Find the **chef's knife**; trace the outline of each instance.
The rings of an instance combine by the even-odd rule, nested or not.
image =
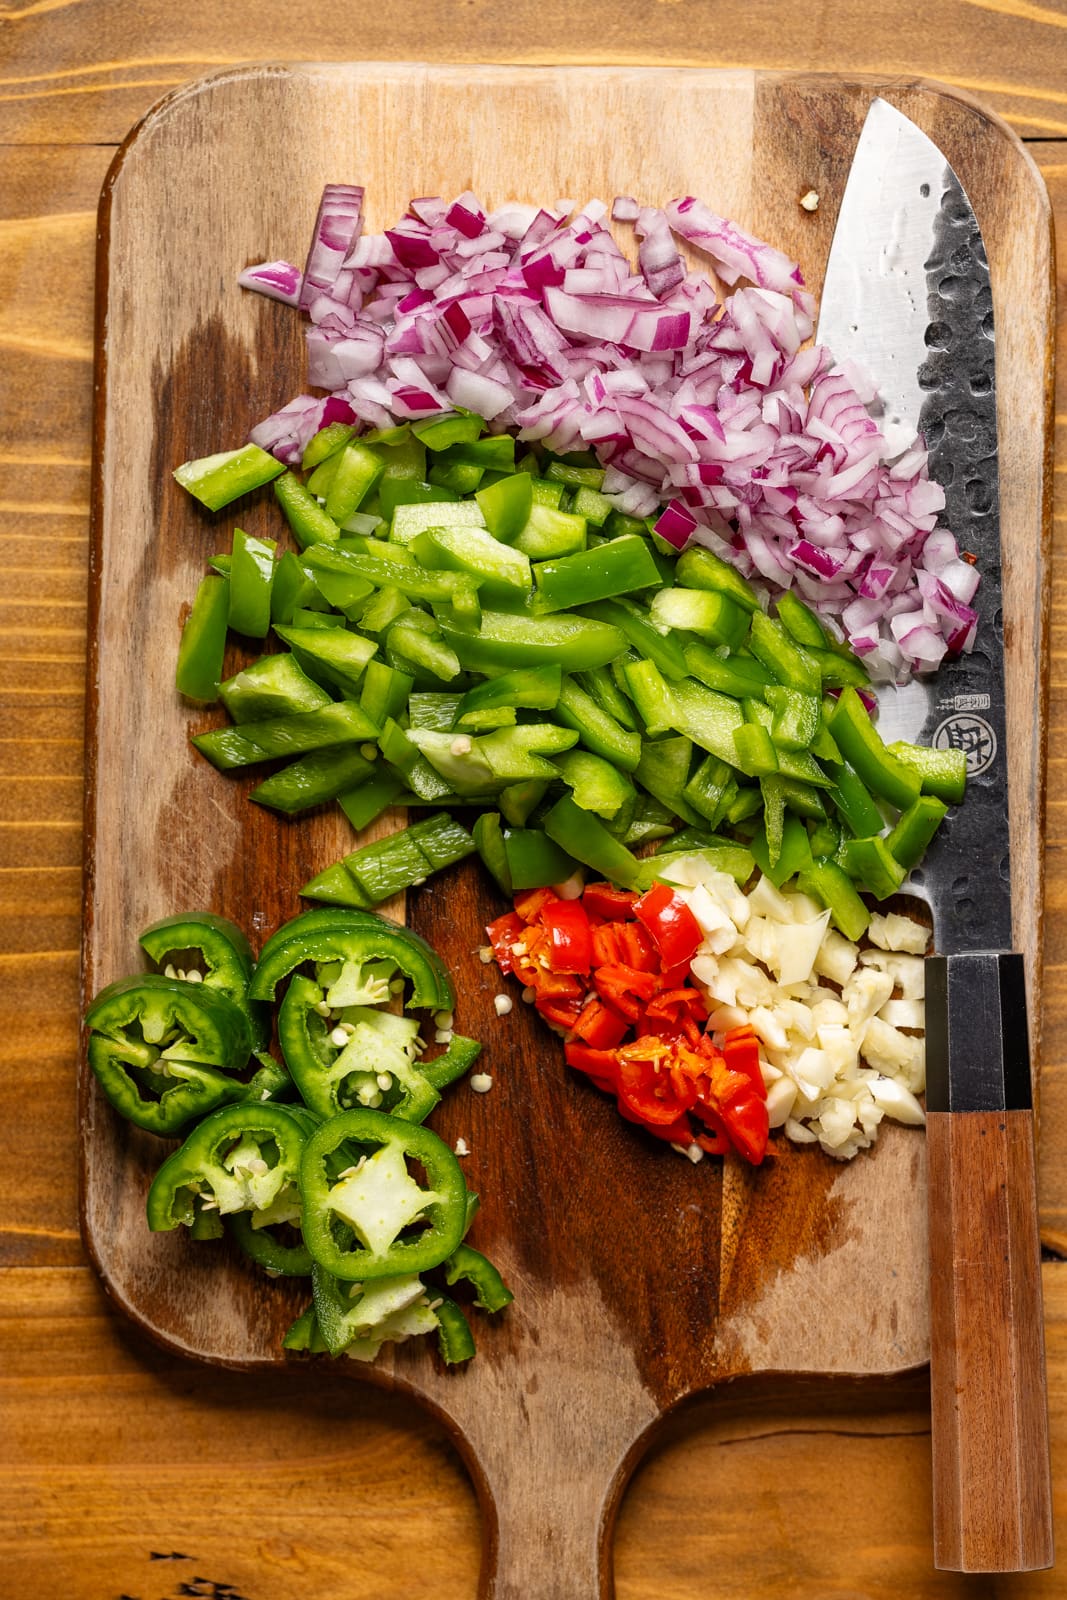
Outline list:
[[[988,263],[975,213],[951,165],[927,136],[891,105],[878,98],[866,118],[843,197],[824,284],[817,340],[865,372],[879,392],[879,419],[896,455],[921,431],[930,451],[930,472],[946,492],[945,522],[982,573],[974,604],[980,616],[973,651],[945,661],[934,676],[878,693],[882,737],[966,751],[967,797],[945,820],[922,865],[905,885],[931,907],[936,955],[927,961],[926,1011],[934,1548],[936,1566],[961,1571],[1029,1571],[1052,1565],[1053,1551],[1031,1085],[1023,959],[1012,945],[1008,793],[1009,746],[1005,712],[994,325]]]

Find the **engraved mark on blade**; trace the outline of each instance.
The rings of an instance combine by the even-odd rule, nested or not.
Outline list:
[[[998,744],[995,730],[985,718],[973,713],[956,713],[942,721],[934,731],[932,742],[934,748],[963,750],[966,758],[968,780],[976,777],[991,767],[997,756]]]

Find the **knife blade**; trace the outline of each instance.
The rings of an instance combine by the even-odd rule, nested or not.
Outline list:
[[[878,722],[883,738],[965,750],[968,776],[965,801],[946,818],[922,864],[903,885],[931,908],[936,955],[927,960],[926,1031],[934,1541],[936,1566],[961,1571],[1032,1570],[1052,1565],[1052,1532],[1030,1068],[1023,957],[1012,949],[1008,782],[1009,742],[1005,700],[994,315],[987,253],[971,202],[948,160],[926,134],[887,101],[876,98],[868,112],[846,185],[827,266],[817,336],[840,364],[852,363],[868,377],[879,396],[872,408],[895,456],[922,434],[929,450],[930,474],[946,491],[944,520],[982,576],[973,605],[979,616],[973,649],[945,661],[934,675],[878,690]]]

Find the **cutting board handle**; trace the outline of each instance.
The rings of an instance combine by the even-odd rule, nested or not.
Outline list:
[[[633,1416],[630,1398],[621,1394],[617,1416],[586,1405],[579,1396],[574,1406],[550,1404],[538,1420],[529,1417],[520,1437],[504,1437],[508,1426],[499,1412],[500,1438],[490,1438],[482,1431],[474,1458],[469,1437],[459,1436],[478,1494],[482,1516],[483,1541],[478,1600],[614,1600],[612,1540],[617,1510],[631,1473],[645,1451],[649,1434]]]
[[[1048,1568],[1053,1562],[1052,1512],[1032,1111],[1010,1110],[931,1112],[927,1125],[931,1269],[931,1378],[935,1563],[939,1568],[966,1572],[1027,1571]]]

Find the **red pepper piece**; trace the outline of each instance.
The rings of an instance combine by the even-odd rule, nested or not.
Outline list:
[[[514,897],[515,912],[526,924],[532,924],[538,921],[545,906],[557,897],[551,889],[542,887],[522,892]]]
[[[582,1002],[587,987],[573,974],[553,973],[537,965],[534,970],[529,987],[535,988],[537,996],[553,1000]],[[579,1003],[575,1016],[579,1013],[582,1007]]]
[[[729,1070],[744,1074],[761,1097],[765,1099],[765,1088],[759,1061],[759,1036],[750,1024],[728,1031],[724,1039],[723,1054]]]
[[[618,1109],[623,1118],[641,1126],[649,1133],[663,1141],[687,1147],[693,1140],[693,1133],[687,1117],[683,1115],[668,1124],[651,1124],[631,1109],[621,1097],[617,1102]]]
[[[674,966],[692,959],[703,940],[703,934],[697,921],[683,897],[663,883],[657,883],[634,903],[634,915],[648,930],[666,966]]]
[[[681,1023],[683,1016],[688,1016],[697,1021],[706,1021],[707,1012],[700,992],[694,988],[680,987],[663,991],[651,1000],[645,1010],[644,1021],[646,1033],[656,1031],[653,1024],[668,1022],[677,1025]]]
[[[609,1051],[621,1043],[628,1030],[629,1020],[597,999],[593,999],[586,1004],[574,1026],[575,1037],[595,1049]]]
[[[557,973],[587,973],[593,962],[593,935],[588,916],[580,901],[559,899],[546,903],[541,913],[542,923],[549,935],[548,963],[551,970]]]
[[[526,927],[519,917],[513,912],[502,916],[486,928],[486,933],[493,950],[496,962],[502,973],[510,976],[515,970],[512,945],[522,939],[526,932]]]
[[[600,882],[587,885],[582,896],[584,905],[590,914],[610,921],[627,921],[633,918],[633,906],[637,897],[632,893],[617,888],[605,882]]]
[[[690,962],[683,962],[675,966],[664,969],[661,975],[661,987],[666,990],[687,986],[690,975]]]
[[[552,1025],[569,1031],[574,1027],[582,1009],[578,1001],[549,995],[539,994],[534,1003],[539,1013]]]
[[[620,988],[624,992],[647,1001],[659,992],[660,986],[658,975],[639,971],[623,963],[618,963],[604,966],[594,973],[594,981],[606,989]]]
[[[601,1089],[612,1094],[616,1094],[618,1083],[618,1058],[615,1049],[601,1049],[576,1040],[565,1043],[565,1057],[569,1065],[587,1075]]]
[[[638,921],[618,926],[619,942],[622,951],[621,958],[623,963],[639,970],[649,972],[659,972],[661,968],[661,960],[651,937],[645,928]]]

